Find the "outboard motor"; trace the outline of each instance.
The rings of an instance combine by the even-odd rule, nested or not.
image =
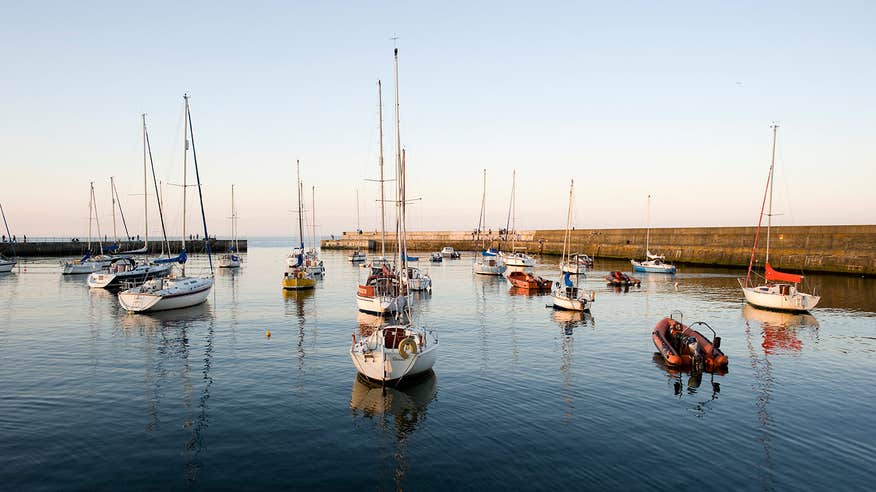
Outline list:
[[[693,373],[701,373],[703,369],[703,359],[698,342],[697,342],[696,338],[691,336],[687,338],[686,344],[691,358],[691,369]]]

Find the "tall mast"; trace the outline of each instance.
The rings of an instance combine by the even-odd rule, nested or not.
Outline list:
[[[774,123],[771,126],[773,130],[773,136],[771,156],[770,172],[768,181],[769,191],[769,198],[767,220],[767,229],[766,248],[765,263],[769,262],[770,239],[771,223],[772,211],[773,193],[774,167],[776,147],[777,132],[778,124]]]
[[[231,217],[232,225],[231,223],[232,235],[232,244],[234,248],[235,252],[238,252],[236,224],[236,215],[235,204],[234,189],[235,185],[233,183],[231,186]]]
[[[113,229],[115,242],[118,244],[118,237],[116,223],[116,203],[114,189],[114,179],[111,175],[110,179],[111,189],[112,219],[113,217]]]
[[[647,200],[646,215],[646,222],[647,226],[646,233],[646,245],[645,260],[648,260],[649,249],[650,229],[650,202],[651,198],[649,193]]]
[[[148,176],[147,167],[147,135],[145,113],[141,115],[142,117],[143,143],[144,193],[144,246],[146,249],[147,256],[149,252],[148,247],[148,191],[147,180]]]
[[[482,202],[477,233],[477,241],[480,241],[481,237],[482,228],[485,227],[485,205],[486,183],[486,168],[483,171],[483,183]]]
[[[567,222],[564,237],[563,252],[562,261],[564,264],[567,260],[567,252],[570,253],[567,249],[567,245],[570,245],[571,234],[570,232],[572,216],[573,204],[573,197],[574,181],[572,178],[570,185],[569,202],[567,214]],[[562,272],[562,265],[561,267],[561,274]]]
[[[101,255],[103,255],[103,251],[101,233],[99,222],[98,212],[96,202],[96,197],[95,195],[93,181],[91,183],[91,199],[93,206],[94,214],[94,218],[97,230],[97,237],[99,245],[99,250]]]
[[[315,211],[315,186],[312,186],[312,223],[313,245],[313,250],[315,254],[317,247],[316,224]]]
[[[185,241],[186,229],[186,208],[187,202],[186,198],[187,194],[187,153],[189,146],[188,133],[189,103],[189,97],[186,92],[184,95],[184,141],[183,164],[183,177],[182,190],[183,194],[182,207],[182,229],[180,241],[181,247],[181,252],[185,251],[186,245]],[[183,263],[181,267],[183,277],[185,274],[185,263]]]
[[[125,232],[126,242],[130,237],[129,231],[127,227],[126,221],[118,192],[113,180],[111,178],[112,190],[114,195],[115,203],[117,203],[118,207],[119,214],[121,218]]]
[[[152,173],[152,179],[156,197],[163,239],[162,249],[166,248],[168,257],[170,257],[170,249],[167,237],[165,224],[163,218],[163,211],[161,195],[154,168],[154,162],[152,157],[151,148],[148,132],[145,125],[145,113],[144,115],[144,134],[149,163]]]
[[[399,102],[398,52],[397,46],[394,50],[394,67],[395,89],[395,108],[396,130],[396,162],[398,186],[397,199],[399,202],[397,205],[400,214],[396,222],[404,222],[404,216],[403,195],[404,181],[402,159],[402,153],[400,141],[400,125]],[[400,259],[400,264],[406,273],[406,252],[401,251],[403,247],[400,235],[398,238],[398,244]],[[399,224],[396,229],[401,233],[401,224]]]
[[[777,123],[770,126],[773,128],[773,143],[771,164],[767,182],[765,189],[760,213],[754,241],[752,248],[745,284],[746,286],[750,285],[751,272],[753,267],[755,255],[757,250],[758,241],[764,214],[764,209],[766,204],[768,192],[771,196],[773,171],[775,147]],[[767,248],[767,261],[768,259],[768,246]]]
[[[380,80],[378,80],[379,112],[379,169],[380,191],[381,225],[381,255],[385,260],[385,204],[384,181],[384,174],[383,143],[383,128],[382,124],[383,120],[382,115],[382,85]]]
[[[303,216],[302,211],[303,191],[300,176],[300,161],[296,160],[297,175],[298,211],[299,234],[300,248],[302,255],[304,250],[303,227]]]
[[[213,266],[205,214],[202,189],[200,178],[195,144],[190,112],[188,102],[188,94],[185,95],[186,103],[186,112],[192,151],[195,174],[201,212],[203,229],[204,229],[204,240],[205,250],[208,257],[208,262],[210,267],[211,275],[213,274]],[[183,191],[187,188],[183,187]]]
[[[357,212],[357,232],[361,229],[360,224],[360,217],[359,196],[359,191],[357,187],[356,192]]]
[[[93,181],[90,182],[89,207],[88,232],[87,248],[90,253],[91,250],[92,230],[93,204],[94,200],[93,185]]]
[[[16,255],[14,246],[14,242],[12,240],[12,236],[5,216],[5,212],[3,211],[2,204],[0,204],[0,214],[2,217],[7,234],[7,236],[9,239],[11,248],[13,253],[13,257],[17,256]]]
[[[507,243],[509,236],[509,229],[511,225],[512,212],[512,208],[514,204],[515,197],[516,181],[516,169],[514,169],[512,173],[512,186],[511,195],[509,203],[508,216],[507,216],[505,232],[505,240]]]

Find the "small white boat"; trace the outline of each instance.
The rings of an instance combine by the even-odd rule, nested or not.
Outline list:
[[[803,276],[781,272],[774,269],[769,262],[770,238],[772,210],[772,195],[774,171],[776,138],[778,125],[773,124],[772,156],[767,184],[764,194],[764,203],[769,196],[769,207],[766,215],[762,206],[749,265],[747,276],[738,280],[746,300],[749,304],[757,307],[782,311],[803,312],[814,308],[820,300],[819,296],[798,291],[797,285],[803,280]],[[767,234],[766,238],[764,284],[760,285],[754,285],[752,274],[760,230],[764,214],[767,218]]]
[[[456,259],[460,258],[460,253],[456,251],[453,247],[447,246],[441,249],[441,256],[445,258]]]
[[[585,274],[588,269],[593,267],[593,260],[588,255],[580,253],[569,255],[568,259],[561,262],[561,273],[570,273],[576,275],[581,274]]]
[[[406,275],[403,280],[411,291],[431,291],[432,287],[432,281],[430,277],[427,273],[423,273],[418,267],[408,267]]]
[[[591,290],[589,299],[579,287],[580,275],[575,274],[575,282],[570,279],[572,272],[564,272],[561,266],[562,282],[554,282],[552,289],[552,299],[554,308],[574,311],[582,311],[589,310],[595,295]],[[573,209],[574,187],[574,180],[571,180],[570,186],[569,203],[567,215],[567,224],[564,236],[563,253],[561,264],[567,265],[573,262],[569,254],[571,247],[571,221]],[[577,265],[577,258],[574,263]]]
[[[96,201],[93,181],[90,182],[88,238],[85,255],[81,259],[61,261],[62,275],[83,274],[88,274],[100,270],[110,263],[112,258],[104,256],[104,251],[103,244],[100,238],[101,234],[98,216],[96,208]],[[100,254],[97,256],[92,256],[92,221],[96,222],[97,227],[98,241]]]
[[[10,259],[4,258],[0,258],[0,273],[8,273],[12,271],[17,263],[16,261]]]
[[[119,293],[119,302],[124,309],[130,312],[149,312],[183,308],[200,304],[206,300],[213,284],[213,278],[191,277],[159,278],[146,281],[143,285]]]
[[[318,252],[313,250],[309,250],[305,253],[304,260],[304,264],[307,272],[314,276],[318,276],[321,277],[325,272],[325,268],[323,262],[319,257]]]
[[[374,329],[370,335],[359,339],[355,336],[349,352],[352,360],[359,373],[372,380],[387,383],[396,382],[403,378],[426,372],[432,368],[436,360],[439,341],[432,331],[408,325],[394,325]]]
[[[524,252],[520,251],[510,252],[511,253],[501,252],[499,253],[502,260],[507,267],[533,267],[535,264],[535,260]]]
[[[358,310],[363,312],[380,315],[391,314],[400,312],[408,306],[408,298],[400,283],[397,275],[388,268],[384,268],[376,274],[372,271],[365,283],[358,286],[356,301]]]
[[[231,194],[231,227],[232,231],[231,238],[231,244],[229,245],[228,252],[220,256],[218,260],[218,264],[220,268],[239,268],[241,265],[241,258],[239,254],[239,247],[237,239],[237,215],[234,196],[234,186],[232,183]]]
[[[480,252],[481,253],[473,266],[473,273],[480,275],[489,275],[500,276],[505,273],[507,268],[502,259],[496,250],[491,249]]]
[[[649,248],[650,244],[650,204],[651,198],[649,193],[647,204],[647,223],[645,247],[645,259],[641,261],[637,260],[631,260],[632,267],[635,272],[655,273],[676,274],[676,267],[665,262],[665,256],[652,254]]]
[[[348,261],[355,263],[362,262],[366,261],[366,254],[363,252],[357,250],[348,256]]]

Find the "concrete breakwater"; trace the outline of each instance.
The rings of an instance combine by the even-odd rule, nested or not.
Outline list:
[[[0,243],[0,250],[4,255],[12,256],[14,247],[15,256],[24,257],[44,257],[83,256],[88,249],[87,241],[54,241],[30,242]],[[210,239],[210,247],[212,252],[219,253],[227,251],[230,240],[220,239]],[[205,246],[202,240],[186,241],[186,249],[188,253],[205,253]],[[121,241],[119,251],[135,250],[143,247],[143,241]],[[162,252],[162,243],[157,241],[149,241],[149,253],[158,254]],[[247,251],[247,240],[238,240],[239,247],[241,252]],[[92,254],[98,254],[100,250],[96,242],[91,245]],[[170,242],[172,250],[176,252],[179,247],[179,240]]]
[[[834,226],[780,226],[772,228],[770,262],[773,266],[790,272],[811,271],[876,276],[876,225],[838,225]],[[652,253],[665,255],[668,261],[684,264],[747,267],[756,230],[752,227],[712,227],[656,228],[650,230],[650,249]],[[629,229],[577,229],[572,232],[572,250],[600,258],[625,259],[640,258],[644,256],[646,228]],[[437,251],[447,245],[459,250],[477,250],[481,244],[474,241],[471,231],[426,231],[408,233],[408,248],[413,251]],[[515,246],[536,254],[557,255],[562,254],[564,230],[528,230],[518,231]],[[379,248],[381,234],[372,232],[345,232],[340,239],[321,241],[324,249],[366,249],[372,252]],[[485,243],[509,251],[512,245],[499,238],[496,230]],[[766,235],[762,229],[756,264],[762,264]],[[394,246],[394,234],[387,234],[387,248]]]

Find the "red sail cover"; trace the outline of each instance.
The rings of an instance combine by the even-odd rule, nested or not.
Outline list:
[[[782,281],[795,283],[799,283],[803,277],[800,275],[785,273],[774,270],[768,262],[765,266],[765,276],[766,280],[771,281]]]

